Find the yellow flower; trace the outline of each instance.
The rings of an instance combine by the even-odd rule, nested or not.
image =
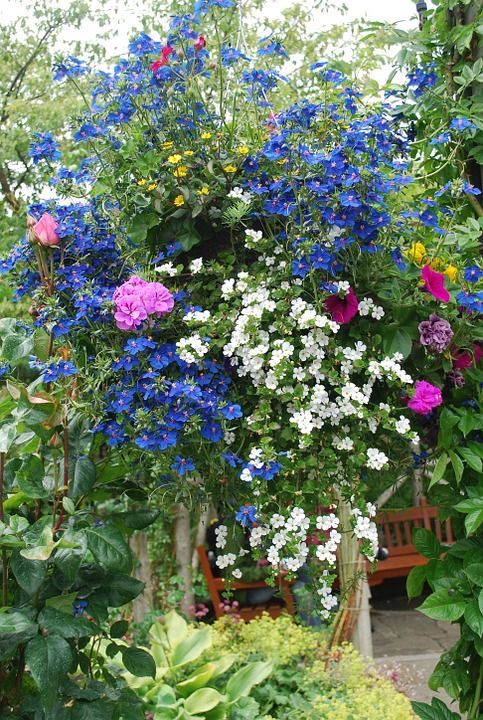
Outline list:
[[[188,173],[188,168],[185,166],[180,166],[174,170],[173,173],[177,178],[181,178],[186,176]]]
[[[278,160],[277,163],[282,165],[286,163],[288,159],[286,158],[282,158]]]
[[[192,156],[194,155],[194,151],[190,150],[185,150],[183,154],[186,156]]]
[[[173,142],[171,141],[167,141],[163,143],[162,142],[161,148],[167,150],[173,147]]]
[[[451,282],[455,282],[458,272],[458,268],[455,266],[450,264],[447,267],[444,271],[444,274],[447,275]]]
[[[174,203],[177,207],[181,207],[185,202],[184,196],[180,194],[174,199]]]
[[[146,189],[148,191],[150,191],[154,190],[157,186],[157,184],[155,183],[150,183]]]
[[[182,158],[183,157],[179,154],[174,154],[168,157],[168,162],[171,164],[176,164],[180,162]]]
[[[228,165],[224,167],[225,172],[228,173],[235,173],[237,170],[237,168],[231,165]]]
[[[409,258],[418,264],[422,264],[426,260],[427,254],[425,246],[421,243],[417,242],[412,244],[407,254]]]
[[[147,180],[145,179],[141,179],[137,181],[137,184],[140,186],[142,186],[146,184],[147,182]]]
[[[205,140],[210,139],[212,137],[212,133],[208,132],[205,132],[201,133],[201,138]]]
[[[198,189],[197,194],[200,195],[208,195],[209,193],[209,188],[205,186],[203,186],[199,191]]]
[[[249,149],[247,146],[243,145],[243,146],[238,147],[238,153],[242,155],[247,155],[249,151]]]

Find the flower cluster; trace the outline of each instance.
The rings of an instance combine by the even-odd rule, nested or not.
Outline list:
[[[117,327],[121,330],[128,331],[140,328],[149,316],[153,315],[158,318],[171,312],[174,306],[174,299],[166,287],[159,282],[148,282],[137,276],[133,276],[117,288],[113,295],[113,301],[116,309],[115,316]]]

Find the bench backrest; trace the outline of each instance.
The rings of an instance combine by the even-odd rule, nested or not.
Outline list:
[[[439,507],[429,506],[424,502],[419,506],[400,511],[388,511],[379,513],[376,519],[379,531],[380,544],[388,548],[390,556],[413,554],[417,552],[412,541],[412,529],[417,528],[424,528],[433,532],[441,543],[450,544],[454,542],[450,520],[442,521],[438,519]]]

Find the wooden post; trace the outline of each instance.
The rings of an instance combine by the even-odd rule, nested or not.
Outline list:
[[[133,602],[133,621],[140,624],[149,610],[153,609],[153,589],[150,560],[149,560],[147,536],[146,532],[136,532],[130,539],[129,544],[132,552],[137,563],[134,572],[134,576],[145,584],[144,590]]]
[[[348,614],[355,622],[351,640],[355,648],[363,655],[367,657],[373,657],[373,652],[369,603],[370,593],[365,566],[365,559],[360,555],[359,542],[352,531],[351,518],[351,505],[339,497],[338,514],[340,521],[340,531],[342,536],[338,556],[338,569],[342,601],[342,608],[348,610]]]
[[[189,510],[181,502],[175,505],[175,548],[177,567],[177,572],[183,583],[183,588],[184,594],[180,604],[180,608],[184,615],[189,618],[193,618],[195,601],[193,588],[192,573],[192,558],[190,518]]]

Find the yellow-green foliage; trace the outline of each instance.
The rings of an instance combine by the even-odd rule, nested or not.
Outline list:
[[[260,715],[261,720],[316,720],[416,720],[407,697],[398,692],[390,680],[378,677],[377,671],[349,644],[345,644],[334,650],[328,648],[324,631],[316,630],[298,625],[291,616],[283,615],[275,620],[266,614],[248,623],[225,616],[213,624],[213,644],[208,652],[210,657],[203,656],[203,660],[220,657],[228,652],[235,654],[241,663],[246,662],[254,653],[263,659],[270,660],[278,667],[293,668],[296,675],[301,675],[300,690],[311,706],[310,710],[291,707],[287,716],[287,709],[274,711],[269,715]],[[276,692],[284,694],[284,688],[278,684],[276,671],[265,683],[273,683]]]
[[[290,615],[282,615],[276,619],[272,618],[265,612],[260,618],[255,619],[248,623],[236,621],[228,616],[222,617],[213,624],[213,651],[216,656],[228,651],[237,655],[242,662],[255,653],[265,660],[271,660],[279,666],[283,667],[295,660],[301,661],[310,658],[311,662],[315,657],[322,655],[326,651],[325,636],[323,632],[298,625]]]
[[[324,720],[371,720],[414,720],[415,716],[407,697],[396,690],[394,686],[389,680],[378,677],[376,672],[351,645],[345,644],[338,649],[327,662],[315,661],[306,671],[306,683],[320,683],[324,688],[324,693],[317,697],[313,702],[314,718],[324,718]]]

